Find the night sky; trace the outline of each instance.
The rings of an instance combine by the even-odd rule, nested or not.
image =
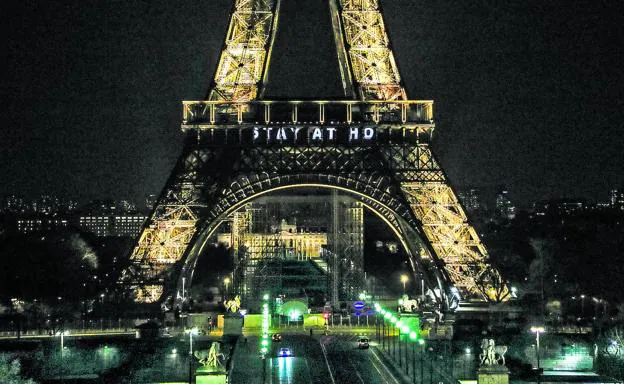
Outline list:
[[[518,203],[559,196],[584,196],[597,201],[607,200],[608,189],[624,186],[624,1],[529,0],[525,1],[468,0],[454,1],[382,0],[394,51],[411,99],[434,99],[437,125],[433,147],[454,185],[507,186]],[[2,73],[0,127],[0,195],[15,193],[31,198],[45,192],[83,200],[98,198],[128,198],[140,202],[146,194],[159,193],[181,150],[181,101],[205,98],[227,27],[231,0],[180,1],[96,0],[66,1],[5,0],[0,10],[5,69]],[[270,75],[269,96],[335,96],[339,89],[335,53],[325,0],[285,0]]]

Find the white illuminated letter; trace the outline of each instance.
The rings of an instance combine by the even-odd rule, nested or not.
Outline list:
[[[322,132],[320,128],[316,127],[313,132],[312,136],[312,140],[322,140]]]
[[[295,127],[289,129],[291,129],[291,130],[294,134],[294,140],[296,141],[298,136],[298,132],[303,128],[299,127],[293,128]]]
[[[271,127],[267,127],[269,128],[265,128],[266,134],[267,134],[266,141],[266,142],[270,142],[271,140],[271,131],[274,129]]]
[[[336,130],[336,128],[334,127],[327,127],[326,129],[329,133],[329,140],[334,140],[334,134]]]
[[[256,141],[259,137],[259,129],[256,127],[254,127],[253,134],[253,140]]]
[[[284,128],[279,128],[277,135],[277,140],[285,140],[286,138],[286,133]]]
[[[365,129],[364,127],[364,139],[368,140],[373,138],[374,134],[374,129],[370,127],[366,127]]]
[[[357,127],[351,127],[350,130],[349,136],[349,140],[357,140],[359,132]]]

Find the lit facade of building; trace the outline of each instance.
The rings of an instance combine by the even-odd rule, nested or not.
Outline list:
[[[86,215],[78,217],[78,225],[81,230],[92,233],[99,237],[114,236],[137,237],[140,233],[147,216],[137,215],[117,215],[113,216],[107,215]]]
[[[115,216],[113,223],[113,236],[137,237],[140,233],[147,217],[146,216],[130,215],[125,215],[123,216]]]
[[[101,216],[91,215],[89,216],[80,216],[78,223],[81,230],[92,233],[99,237],[110,236],[111,231],[110,218],[109,216]]]
[[[327,233],[321,233],[305,232],[301,229],[297,229],[296,225],[288,224],[283,219],[279,227],[275,233],[244,233],[240,235],[240,242],[249,258],[270,258],[277,257],[285,259],[300,260],[306,260],[320,258],[322,247],[327,245]],[[232,233],[222,233],[217,236],[217,241],[229,247],[232,245]]]
[[[480,197],[480,189],[472,187],[459,192],[458,195],[464,206],[467,211],[475,211],[481,208]]]
[[[508,219],[514,219],[516,215],[516,207],[512,203],[509,198],[509,194],[507,190],[503,189],[497,194],[495,208],[496,206],[496,213],[501,217]]]
[[[23,198],[15,195],[10,195],[5,197],[3,203],[3,208],[2,206],[4,212],[13,213],[23,213],[27,211],[25,203]]]
[[[58,218],[38,217],[36,218],[21,218],[16,220],[17,231],[24,234],[34,233],[41,232],[48,232],[57,231],[68,227],[68,219]]]
[[[620,189],[614,189],[610,191],[610,204],[611,208],[622,210],[624,210],[624,188]]]

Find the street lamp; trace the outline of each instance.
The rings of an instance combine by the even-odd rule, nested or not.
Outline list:
[[[103,292],[100,296],[101,300],[101,317],[100,321],[101,325],[101,331],[103,331],[103,325],[104,307],[104,299],[105,295]]]
[[[229,284],[231,281],[229,277],[227,277],[223,279],[225,286],[225,293],[227,297],[228,292],[228,288]]]
[[[193,353],[193,335],[197,335],[198,333],[198,328],[196,327],[184,331],[189,334],[190,347],[189,350],[189,355],[192,355]]]
[[[472,352],[470,347],[466,347],[465,349],[464,366],[464,374],[467,379],[468,376],[468,365],[471,358],[471,352]]]
[[[542,326],[532,326],[530,329],[531,332],[536,334],[536,347],[537,365],[537,369],[539,372],[540,368],[540,333],[544,333],[546,329]]]
[[[60,344],[61,354],[63,353],[64,347],[64,336],[69,335],[69,331],[59,331],[55,334],[58,336],[60,336]]]
[[[401,274],[400,281],[402,282],[403,286],[404,295],[406,292],[406,284],[409,280],[409,277],[407,275],[403,274],[402,276]]]
[[[421,346],[420,355],[420,384],[424,384],[424,355],[425,343],[423,339],[422,338],[418,340],[418,342]]]
[[[189,350],[189,360],[188,358],[189,364],[189,383],[192,383],[193,376],[192,373],[192,364],[193,358],[192,360],[193,350],[193,344],[192,339],[193,341],[193,335],[197,335],[198,333],[198,329],[199,328],[195,327],[184,331],[189,334],[190,347]]]

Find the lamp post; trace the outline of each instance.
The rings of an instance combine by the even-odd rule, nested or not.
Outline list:
[[[537,365],[537,369],[539,373],[540,367],[540,333],[544,333],[546,329],[542,326],[533,326],[530,328],[531,332],[532,332],[536,334],[536,347]]]
[[[406,291],[406,284],[409,280],[409,277],[407,275],[403,274],[402,276],[401,274],[400,281],[402,282],[403,286],[403,292],[405,295]]]
[[[189,343],[190,341],[189,348],[189,384],[193,383],[192,382],[192,367],[193,347],[193,335],[197,335],[199,330],[195,327],[184,331],[189,334]]]
[[[104,307],[104,299],[105,295],[103,292],[101,295],[100,293],[101,303],[101,321],[100,319],[101,327],[101,331],[103,331],[103,325]]]
[[[418,337],[416,332],[413,331],[409,333],[409,338],[412,342],[413,340],[412,347],[412,369],[413,383],[415,384],[416,382],[416,371],[415,367],[416,361],[415,355],[416,349],[416,342],[415,342]]]
[[[424,355],[425,343],[423,339],[419,339],[418,342],[421,346],[420,357],[420,383],[423,384],[424,382]]]
[[[465,378],[468,378],[468,363],[471,356],[470,357],[471,352],[471,348],[466,346],[465,351],[464,368],[464,372]]]
[[[61,380],[63,380],[64,376],[63,370],[64,364],[64,360],[63,362],[64,356],[64,336],[69,334],[69,332],[67,331],[58,331],[56,334],[60,336],[60,348],[61,368]]]
[[[59,337],[60,335],[60,345],[61,355],[63,354],[64,348],[64,336],[68,335],[70,333],[67,331],[59,331],[56,333]]]
[[[189,343],[190,341],[189,347],[190,345],[189,351],[189,355],[192,355],[193,353],[193,335],[197,335],[198,333],[198,329],[195,327],[185,331],[185,333],[188,333],[189,335]]]
[[[386,330],[385,319],[386,318],[382,317],[382,347],[385,351],[386,344],[386,340],[385,335],[386,337]]]
[[[430,363],[429,370],[430,371],[429,374],[430,384],[433,384],[433,358],[434,354],[433,351],[433,347],[429,347],[428,349],[429,353],[429,365]]]
[[[225,296],[227,296],[228,292],[229,283],[231,282],[230,278],[228,277],[227,277],[223,279],[225,286]]]

